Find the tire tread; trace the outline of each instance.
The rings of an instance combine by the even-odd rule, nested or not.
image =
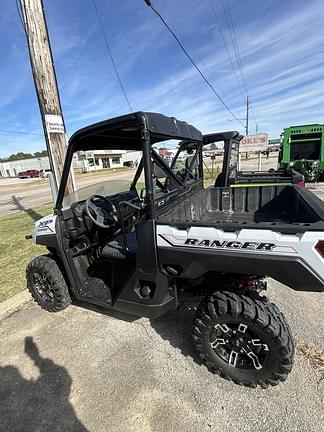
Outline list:
[[[292,369],[294,354],[294,347],[292,333],[290,328],[285,318],[276,305],[270,302],[266,297],[262,297],[257,294],[249,295],[227,291],[219,291],[205,298],[198,307],[194,320],[192,331],[194,344],[199,356],[211,372],[216,373],[224,378],[232,381],[237,384],[242,386],[253,387],[259,386],[265,388],[276,385],[286,380],[288,375]],[[204,333],[206,326],[210,325],[211,321],[224,316],[225,314],[234,319],[241,315],[246,319],[251,321],[256,327],[270,335],[277,345],[277,350],[280,355],[280,363],[277,369],[266,375],[255,379],[244,380],[232,374],[226,373],[220,369],[219,365],[213,362],[205,348]]]
[[[42,255],[33,259],[28,265],[26,271],[27,287],[34,300],[41,308],[50,312],[58,312],[64,309],[71,304],[71,299],[66,281],[56,261],[49,255]],[[53,303],[48,303],[39,298],[39,297],[35,291],[33,284],[32,276],[35,271],[46,275],[51,282],[54,290],[55,300]]]

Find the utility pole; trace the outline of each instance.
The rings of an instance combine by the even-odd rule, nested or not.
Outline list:
[[[246,101],[246,125],[245,127],[246,133],[247,136],[249,132],[249,96],[247,96]]]
[[[247,96],[246,101],[246,117],[244,118],[239,118],[235,120],[245,121],[245,125],[244,127],[246,135],[248,135],[249,131],[249,96]],[[234,121],[233,119],[229,119],[226,121]]]
[[[60,183],[67,147],[67,140],[65,127],[60,100],[50,44],[43,3],[43,0],[20,0],[22,19],[26,36],[35,87],[42,119],[46,143],[51,169],[54,175],[56,186]],[[66,190],[67,195],[75,190],[73,178],[73,174],[70,172]]]

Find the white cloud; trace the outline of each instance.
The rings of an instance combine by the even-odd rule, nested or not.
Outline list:
[[[306,3],[297,2],[296,7],[279,11],[270,5],[263,4],[265,15],[255,16],[254,10],[244,10],[245,16],[244,21],[238,19],[246,5],[253,3],[231,2],[241,54],[254,111],[260,128],[274,136],[278,136],[284,127],[297,123],[323,122],[324,112],[324,62],[323,58],[324,34],[324,9],[321,1],[310,1]],[[196,125],[205,132],[224,129],[243,129],[239,122],[230,122],[231,116],[211,92],[192,67],[164,27],[141,0],[128,4],[117,1],[113,2],[115,14],[101,2],[100,10],[107,19],[107,33],[118,68],[129,98],[135,110],[149,110],[177,116]],[[87,26],[83,25],[81,7],[74,21],[51,18],[50,29],[65,116],[69,133],[86,124],[127,112],[127,106],[104,46],[93,12],[87,15]],[[156,4],[222,97],[240,119],[246,115],[242,97],[225,51],[208,1],[199,2],[186,0],[167,2],[156,0]],[[1,125],[7,120],[33,131],[40,129],[39,116],[31,83],[28,61],[24,55],[18,56],[26,50],[20,37],[18,50],[0,70],[0,82],[7,82],[0,100]],[[17,106],[17,100],[29,89],[28,105],[33,100],[33,110]],[[18,79],[11,72],[13,65],[24,73]],[[230,33],[223,27],[225,36],[230,42]],[[223,11],[215,0],[219,15]],[[52,11],[60,7],[51,2]],[[25,141],[21,138],[15,141],[18,145]],[[253,115],[250,130],[254,129]],[[36,138],[31,146],[38,146]],[[120,7],[120,15],[115,12]]]

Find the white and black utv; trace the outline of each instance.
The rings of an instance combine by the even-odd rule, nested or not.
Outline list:
[[[309,191],[294,185],[278,185],[250,187],[204,187],[202,153],[204,141],[200,131],[185,122],[159,114],[138,112],[98,123],[80,130],[70,140],[54,213],[38,221],[32,235],[34,243],[47,246],[49,255],[36,257],[27,267],[27,284],[34,298],[47,311],[60,311],[69,305],[72,298],[139,316],[157,317],[171,309],[176,309],[183,300],[200,301],[193,323],[193,340],[200,357],[210,370],[241,385],[269,387],[285,380],[292,368],[294,349],[291,331],[282,313],[259,292],[266,288],[265,276],[270,276],[296,290],[322,291],[324,287],[324,211],[322,202]],[[91,152],[95,151],[130,150],[142,151],[143,157],[131,182],[112,180],[94,184],[69,195],[64,194],[74,152]],[[179,149],[171,167],[160,157],[156,147],[167,148],[178,143]],[[239,141],[239,133],[224,134],[224,140]]]

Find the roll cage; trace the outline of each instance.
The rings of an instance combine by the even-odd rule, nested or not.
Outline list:
[[[183,121],[180,121],[173,117],[168,117],[157,113],[137,112],[97,123],[79,130],[70,138],[57,199],[55,207],[56,212],[62,209],[66,186],[72,162],[73,154],[78,151],[88,151],[100,149],[109,150],[119,149],[120,150],[140,150],[144,153],[132,183],[131,189],[134,188],[143,170],[144,170],[145,185],[146,192],[145,201],[148,218],[153,219],[155,214],[154,193],[154,182],[156,178],[153,167],[157,166],[165,172],[168,184],[173,184],[180,188],[185,185],[185,180],[181,179],[174,174],[170,168],[157,153],[153,150],[152,145],[170,139],[176,139],[202,145],[203,138],[201,132],[193,126]]]
[[[221,184],[218,185],[224,187],[229,187],[229,180],[230,176],[235,176],[238,167],[236,163],[232,164],[231,157],[234,149],[238,154],[239,150],[239,144],[243,136],[236,131],[230,131],[226,132],[208,134],[203,136],[203,144],[206,145],[213,143],[224,141],[224,145],[223,162],[221,174]]]

